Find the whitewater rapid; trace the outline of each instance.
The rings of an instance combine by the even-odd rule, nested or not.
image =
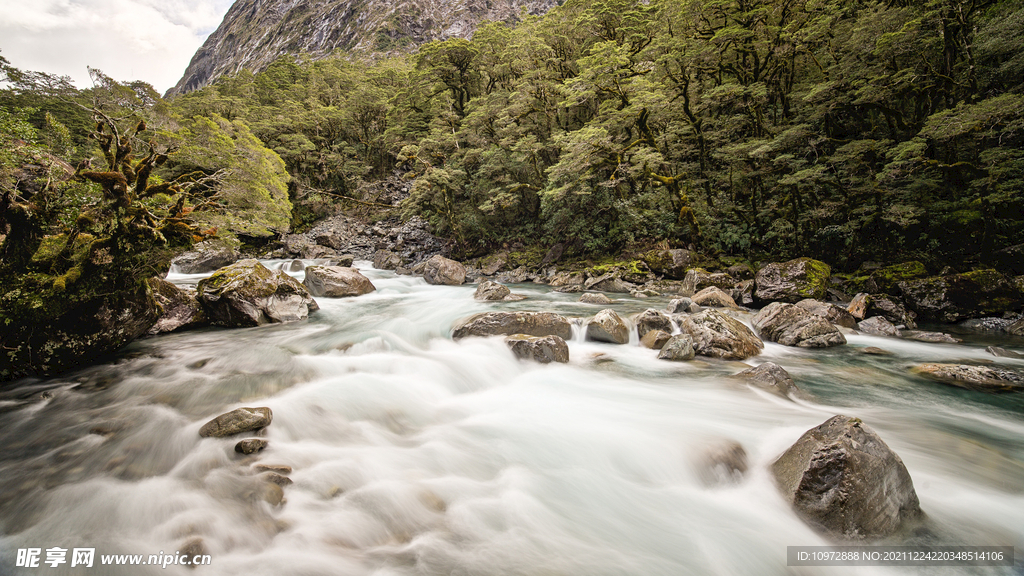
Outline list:
[[[763,354],[744,363],[700,359],[685,363],[665,362],[635,343],[623,346],[571,340],[569,364],[544,365],[516,360],[500,338],[450,339],[451,325],[470,314],[491,310],[538,310],[585,318],[603,308],[534,284],[512,286],[529,299],[516,303],[475,302],[472,286],[439,287],[356,262],[378,291],[352,299],[317,298],[321,310],[304,322],[247,329],[206,329],[139,340],[114,361],[51,380],[26,382],[0,396],[0,574],[30,574],[417,575],[614,575],[931,574],[935,569],[787,567],[786,546],[828,545],[829,541],[802,522],[779,495],[766,468],[804,432],[838,413],[861,418],[905,461],[929,522],[928,543],[1017,547],[1017,567],[942,569],[948,574],[1020,574],[1024,534],[1024,401],[1018,396],[991,396],[930,383],[910,375],[910,366],[929,361],[987,361],[1022,369],[1024,361],[990,357],[980,339],[953,346],[850,334],[848,346],[808,351],[767,343]],[[14,567],[17,549],[91,547],[104,554],[155,554],[174,550],[199,537],[213,563],[193,571],[181,566]],[[198,430],[209,419],[239,406],[268,406],[274,413],[266,450],[250,458],[234,453],[235,439],[200,438]],[[710,487],[701,481],[698,460],[702,450],[724,438],[740,442],[749,456],[749,471],[736,483]],[[785,367],[809,398],[792,402],[751,388],[727,376],[769,360]],[[292,467],[282,506],[263,502],[255,462]],[[620,315],[666,306],[667,298],[637,299],[610,294]],[[187,285],[203,277],[171,274],[168,280]],[[861,354],[868,345],[885,348],[891,357]]]

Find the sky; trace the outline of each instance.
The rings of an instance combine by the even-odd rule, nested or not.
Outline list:
[[[174,86],[183,74],[194,53],[217,27],[234,0],[0,0],[0,54],[16,68],[70,76],[80,89],[90,86],[87,67],[97,68],[117,81],[143,80],[150,83],[161,93]]]

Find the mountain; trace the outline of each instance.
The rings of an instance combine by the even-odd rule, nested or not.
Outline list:
[[[229,10],[220,26],[207,39],[194,56],[180,81],[167,94],[184,93],[209,85],[221,76],[245,69],[255,72],[261,71],[282,55],[307,53],[315,57],[323,57],[339,49],[368,53],[404,52],[431,40],[458,37],[469,38],[480,23],[487,20],[514,22],[524,10],[531,15],[542,14],[561,1],[557,0],[328,0],[317,2],[302,0],[237,0]]]

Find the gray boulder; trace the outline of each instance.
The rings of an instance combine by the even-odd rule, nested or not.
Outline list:
[[[1011,324],[1006,328],[1006,332],[1011,335],[1016,336],[1024,336],[1024,319],[1020,319]]]
[[[531,336],[544,336],[555,335],[565,340],[570,340],[572,336],[572,326],[568,319],[557,314],[544,312],[488,312],[475,315],[460,321],[453,329],[453,338],[457,340],[465,337],[476,336],[484,337],[498,335],[509,336],[519,334],[523,334]]]
[[[761,338],[788,346],[811,348],[821,348],[846,344],[846,340],[842,333],[826,319],[811,313],[795,305],[781,302],[773,302],[761,310],[752,320],[752,324]]]
[[[857,319],[849,312],[847,308],[834,304],[811,299],[803,299],[795,305],[813,314],[824,318],[833,324],[851,329],[856,329],[857,325]]]
[[[725,273],[712,273],[702,268],[692,268],[687,271],[683,283],[683,290],[689,294],[694,294],[712,286],[725,290],[732,290],[736,283],[736,279]]]
[[[667,308],[669,313],[674,314],[689,312],[692,301],[689,297],[680,298],[671,300]]]
[[[753,305],[755,301],[754,297],[755,281],[751,279],[752,280],[744,280],[736,284],[734,288],[730,292],[732,298],[737,304],[748,307]]]
[[[874,316],[858,323],[858,329],[866,334],[878,336],[901,337],[900,331],[890,322],[885,318],[881,316]]]
[[[732,360],[742,360],[760,354],[764,344],[749,328],[739,321],[714,309],[709,309],[693,315],[678,315],[673,318],[679,323],[681,331],[692,336],[694,349],[699,355]]]
[[[531,336],[523,334],[518,334],[505,337],[505,343],[519,359],[533,360],[540,363],[548,363],[552,362],[567,363],[569,359],[569,349],[564,339],[554,335],[541,337]]]
[[[807,298],[822,300],[826,297],[832,269],[825,263],[808,258],[799,258],[787,262],[767,264],[757,272],[755,298],[763,303],[777,301],[794,303]]]
[[[579,302],[582,303],[604,305],[611,304],[613,301],[605,295],[601,293],[585,293],[580,296]]]
[[[912,371],[924,377],[937,382],[971,390],[986,392],[1024,392],[1024,375],[1012,371],[982,366],[947,364],[925,364],[913,368]]]
[[[352,254],[341,254],[332,258],[329,265],[334,266],[347,267],[351,267],[354,262],[355,258]]]
[[[692,298],[692,302],[704,307],[731,308],[738,308],[734,299],[720,288],[716,286],[709,286],[696,293]]]
[[[959,343],[963,341],[945,333],[911,330],[901,331],[901,336],[906,339],[930,343]]]
[[[200,437],[213,437],[218,438],[258,430],[270,425],[273,418],[273,414],[270,408],[264,407],[251,408],[243,407],[221,415],[209,421],[200,428],[199,433]]]
[[[997,357],[1001,357],[1019,359],[1024,359],[1024,353],[1022,353],[1000,347],[992,346],[988,346],[985,351]]]
[[[627,344],[629,341],[629,327],[624,319],[622,319],[613,309],[604,309],[597,314],[588,324],[586,330],[586,338],[590,340],[618,344]]]
[[[359,296],[377,290],[371,281],[354,268],[335,266],[311,266],[306,269],[304,284],[310,294],[316,297],[323,297],[338,298]]]
[[[235,262],[240,258],[236,250],[223,247],[217,248],[211,247],[203,249],[204,243],[195,245],[197,249],[182,254],[173,259],[171,263],[173,270],[185,274],[198,274],[212,272]]]
[[[947,322],[954,322],[966,319],[992,315],[1015,309],[1024,301],[1024,297],[1014,281],[995,270],[981,270],[960,274],[952,274],[902,282],[898,284],[904,300],[923,319]]]
[[[148,330],[147,334],[153,335],[198,327],[206,325],[207,321],[206,315],[197,297],[195,291],[182,289],[171,283],[158,278],[152,278],[147,281],[153,293],[154,298],[161,308],[162,312],[154,325]]]
[[[484,301],[504,301],[511,295],[511,291],[505,286],[499,283],[491,281],[484,281],[479,283],[474,294],[474,299]]]
[[[423,271],[423,276],[425,281],[430,284],[437,285],[461,285],[465,282],[466,276],[466,268],[460,263],[439,255],[434,255],[427,261]]]
[[[269,444],[267,440],[259,438],[240,440],[234,447],[235,452],[246,455],[250,455],[264,450]]]
[[[695,357],[696,353],[693,346],[693,338],[688,334],[678,334],[670,338],[661,349],[657,359],[673,361],[687,361],[691,360]]]
[[[661,350],[671,338],[670,334],[662,330],[649,330],[640,340],[640,344],[645,347],[651,349]]]
[[[771,471],[782,494],[805,522],[838,540],[853,541],[886,537],[894,533],[907,523],[915,521],[923,517],[911,477],[901,459],[882,440],[879,436],[859,419],[842,416],[835,416],[819,426],[808,431],[788,450],[771,465]]]
[[[309,313],[319,309],[318,305],[302,284],[281,270],[271,271],[254,259],[247,259],[221,269],[197,285],[198,298],[212,323],[220,326],[239,327],[296,321],[306,318]]]
[[[799,394],[800,390],[785,369],[773,362],[767,362],[755,367],[739,372],[733,376],[744,380],[751,385],[785,398]]]
[[[636,327],[638,335],[641,339],[649,332],[653,330],[661,330],[670,334],[673,330],[672,324],[670,318],[664,314],[654,309],[648,309],[632,317],[632,320]]]

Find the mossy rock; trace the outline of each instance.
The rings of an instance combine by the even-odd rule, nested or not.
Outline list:
[[[586,271],[588,276],[592,278],[596,278],[610,274],[614,277],[633,283],[642,284],[649,280],[653,279],[650,269],[644,260],[632,260],[630,261],[620,261],[596,265],[591,267]]]
[[[280,270],[271,271],[254,259],[246,259],[221,269],[199,283],[197,287],[198,297],[213,324],[232,327],[241,326],[257,326],[270,323],[290,322],[306,318],[310,312],[318,310],[319,306],[301,283]]]
[[[99,295],[89,286],[76,287],[74,293],[61,295],[52,290],[24,288],[5,293],[3,303],[4,313],[0,319],[4,326],[4,349],[0,357],[0,382],[28,375],[47,375],[86,365],[104,355],[113,353],[145,333],[157,320],[161,309],[144,283],[110,293]]]
[[[874,271],[867,275],[861,275],[850,279],[843,285],[849,293],[865,292],[875,294],[882,293],[892,295],[900,295],[898,283],[926,277],[928,273],[924,264],[918,261],[911,261],[889,266]]]
[[[543,260],[547,253],[547,249],[537,246],[536,246],[517,251],[509,252],[506,259],[506,269],[514,269],[522,266],[531,270],[535,270],[540,267]]]
[[[955,322],[968,319],[1000,314],[1004,312],[1016,310],[1024,301],[1024,295],[1016,283],[995,270],[990,269],[952,275],[931,277],[903,282],[899,284],[905,303],[923,319],[947,322]]]
[[[764,303],[777,301],[795,303],[806,298],[824,301],[830,283],[831,267],[823,262],[805,257],[782,263],[769,263],[757,272],[755,298]]]

